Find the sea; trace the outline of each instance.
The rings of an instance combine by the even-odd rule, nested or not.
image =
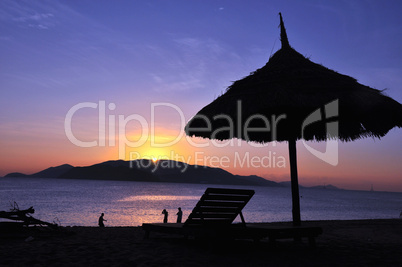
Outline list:
[[[0,178],[0,211],[8,211],[12,208],[27,209],[32,206],[36,210],[32,216],[43,221],[56,223],[62,226],[97,226],[98,219],[101,213],[105,214],[105,226],[139,226],[143,223],[163,222],[162,210],[166,209],[169,213],[169,222],[175,222],[178,207],[182,208],[184,222],[207,187],[224,188],[242,188],[255,190],[255,194],[242,211],[246,222],[267,222],[292,221],[292,212],[291,189],[287,187],[273,187],[191,184],[138,182],[120,181],[89,180],[56,179],[44,178]],[[339,220],[399,218],[402,210],[402,193],[391,192],[359,191],[310,188],[300,188],[300,196],[301,216],[302,220]]]

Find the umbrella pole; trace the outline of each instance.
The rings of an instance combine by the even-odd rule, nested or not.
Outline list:
[[[291,179],[292,201],[292,207],[293,225],[296,226],[300,226],[301,224],[300,210],[299,193],[298,177],[297,168],[296,142],[296,139],[291,139],[293,140],[289,140],[288,144],[289,148],[289,157],[290,167]]]

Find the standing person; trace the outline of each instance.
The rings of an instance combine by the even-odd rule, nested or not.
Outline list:
[[[164,213],[164,218],[163,223],[167,223],[168,221],[168,213],[165,208],[162,212],[163,215]]]
[[[106,221],[108,221],[104,219],[104,214],[103,212],[99,218],[98,223],[99,227],[105,227],[104,223],[102,222]]]
[[[181,207],[178,208],[177,219],[177,223],[181,223],[182,219],[182,213],[183,215],[181,208]]]

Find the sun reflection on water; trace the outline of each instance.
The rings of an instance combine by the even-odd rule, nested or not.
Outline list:
[[[122,202],[141,201],[173,201],[192,200],[197,200],[200,198],[197,196],[184,196],[164,195],[141,195],[139,196],[132,196],[126,197],[116,201]]]

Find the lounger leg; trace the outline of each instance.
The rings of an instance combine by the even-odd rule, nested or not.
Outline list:
[[[243,225],[245,226],[246,224],[242,213],[240,210],[239,214]]]

